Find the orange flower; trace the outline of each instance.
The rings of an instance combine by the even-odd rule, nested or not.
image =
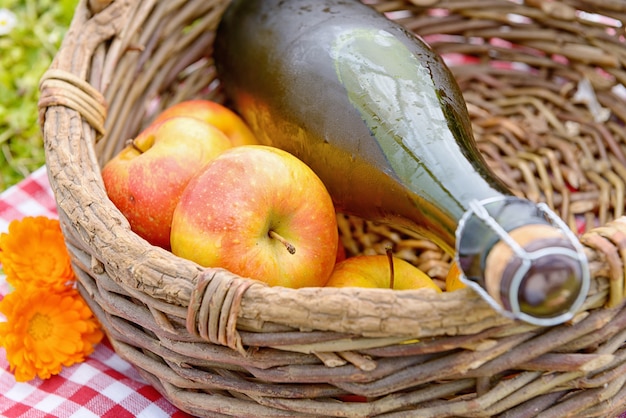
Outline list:
[[[41,216],[39,217],[26,217],[21,220],[12,221],[9,225],[9,232],[0,234],[0,260],[9,283],[16,288],[28,285],[62,291],[68,283],[72,283],[76,279],[71,268],[70,259],[61,230],[59,221]]]
[[[94,346],[104,337],[98,322],[94,317],[90,309],[75,288],[68,288],[62,293],[51,293],[48,289],[29,287],[10,293],[0,301],[0,312],[6,316],[7,322],[0,322],[0,346],[5,348],[8,361],[17,381],[28,381],[37,376],[44,380],[60,372],[62,367],[84,361],[86,357],[94,351]]]

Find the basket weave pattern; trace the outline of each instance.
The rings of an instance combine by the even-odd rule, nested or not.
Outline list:
[[[215,30],[228,1],[84,0],[79,4],[72,25],[53,64],[41,81],[40,113],[46,146],[48,170],[66,240],[83,294],[105,328],[117,352],[140,370],[141,374],[178,407],[198,416],[364,416],[407,417],[481,416],[608,417],[626,410],[626,309],[623,302],[626,276],[626,225],[624,196],[626,177],[626,102],[619,86],[626,82],[625,5],[620,0],[527,0],[524,5],[506,0],[450,0],[376,1],[368,3],[424,37],[437,51],[452,60],[460,54],[469,59],[451,67],[465,95],[479,147],[498,175],[519,195],[550,204],[574,231],[584,230],[581,238],[590,261],[593,284],[582,311],[569,323],[544,330],[502,318],[469,289],[435,295],[427,291],[396,292],[382,289],[276,289],[220,269],[205,269],[150,245],[131,232],[127,221],[106,197],[99,169],[166,106],[186,99],[199,97],[223,101],[210,53]],[[417,265],[439,282],[444,278],[451,260],[432,243],[397,230],[352,217],[339,216],[340,235],[349,254],[383,253],[391,245],[395,254]],[[590,86],[596,100],[578,96],[584,85]],[[367,398],[369,402],[354,402],[355,395]]]

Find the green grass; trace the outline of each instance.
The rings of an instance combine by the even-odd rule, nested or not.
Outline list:
[[[50,64],[60,45],[69,25],[78,1],[74,0],[3,0],[0,9],[7,9],[15,15],[17,23],[9,33],[0,36],[0,192],[18,182],[45,163],[43,141],[38,122],[37,102],[39,97],[38,84],[40,78]],[[3,25],[0,21],[0,30]]]

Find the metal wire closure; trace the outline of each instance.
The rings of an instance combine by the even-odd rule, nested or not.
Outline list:
[[[590,287],[590,276],[588,263],[583,247],[575,235],[559,217],[544,203],[535,204],[529,201],[525,202],[515,197],[499,197],[480,201],[474,200],[469,202],[469,208],[460,220],[456,233],[457,241],[456,261],[461,268],[461,256],[465,252],[466,234],[481,233],[468,226],[470,219],[477,218],[484,227],[490,231],[492,238],[483,240],[484,245],[482,249],[486,250],[481,256],[480,264],[483,268],[489,247],[499,240],[507,245],[521,263],[515,270],[509,283],[509,287],[505,292],[509,309],[505,308],[485,289],[483,281],[466,273],[462,267],[460,280],[469,286],[477,292],[496,310],[505,316],[539,326],[551,326],[560,324],[572,318],[584,302]],[[567,311],[551,317],[542,317],[533,315],[523,311],[520,305],[518,296],[524,280],[538,260],[553,256],[571,259],[580,270],[580,290]],[[531,251],[526,250],[510,236],[509,231],[514,228],[506,228],[494,217],[493,213],[495,205],[500,208],[508,204],[520,204],[532,205],[537,209],[538,220],[545,219],[546,223],[557,229],[569,242],[572,248],[568,248],[561,246],[551,246]]]

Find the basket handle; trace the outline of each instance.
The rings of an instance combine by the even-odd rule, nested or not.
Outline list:
[[[77,9],[70,27],[58,52],[49,68],[40,80],[39,123],[43,130],[47,110],[56,106],[66,107],[78,112],[96,132],[98,140],[105,134],[105,121],[107,113],[107,105],[103,94],[88,81],[92,59],[97,49],[102,43],[118,35],[121,29],[127,26],[127,19],[122,18],[130,15],[131,2],[127,2],[108,0],[89,0],[90,13]]]
[[[580,239],[581,243],[589,247],[601,256],[608,265],[609,286],[609,298],[607,305],[609,308],[614,307],[621,303],[625,296],[626,268],[626,216],[621,216],[613,221],[584,233]]]
[[[96,131],[100,139],[105,133],[104,125],[107,113],[107,109],[106,102],[102,94],[88,83],[70,72],[58,69],[50,69],[45,72],[40,81],[39,87],[40,91],[39,107],[40,111],[40,121],[42,125],[45,111],[48,107],[60,105],[70,108],[78,112]]]
[[[92,13],[96,14],[100,12],[110,4],[114,0],[89,0],[88,2],[88,6]]]
[[[252,286],[266,286],[264,283],[250,279],[242,278],[224,269],[218,268],[210,268],[205,270],[199,275],[190,297],[187,313],[186,327],[189,332],[194,335],[215,344],[225,345],[245,355],[246,351],[242,344],[241,337],[237,330],[237,322],[244,293]]]

